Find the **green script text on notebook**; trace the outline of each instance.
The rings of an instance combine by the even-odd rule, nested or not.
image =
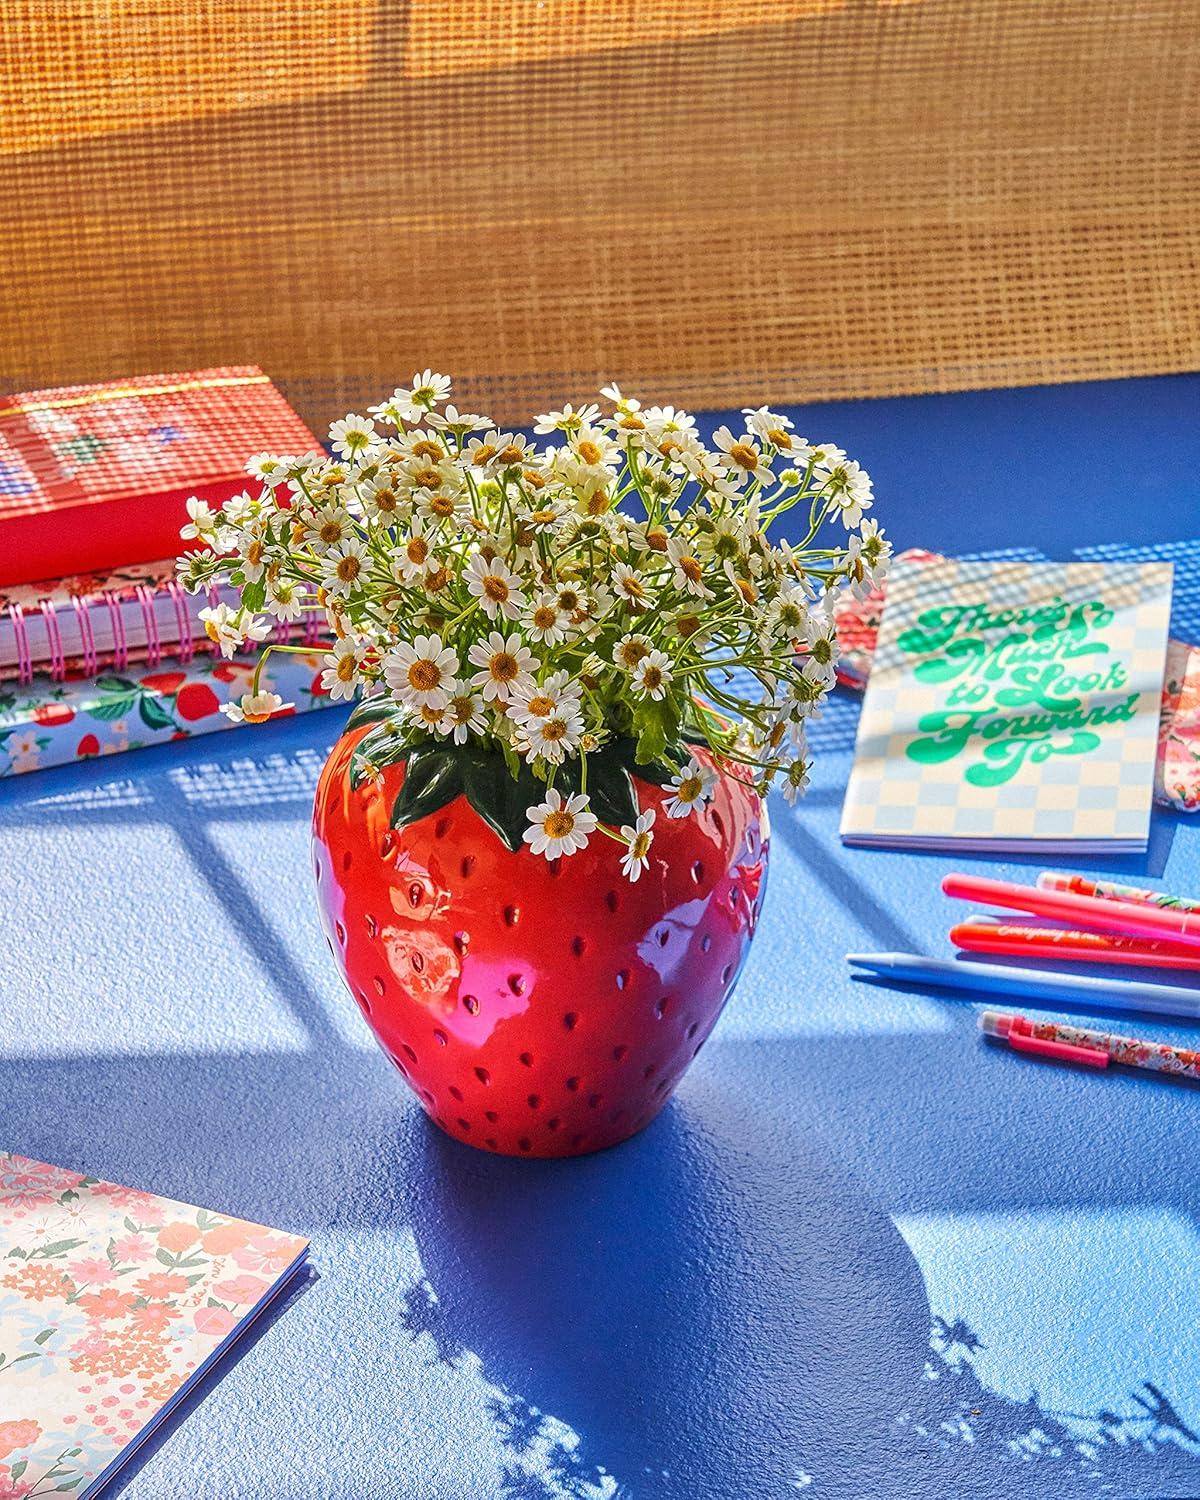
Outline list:
[[[891,577],[872,671],[866,690],[840,832],[847,844],[1006,853],[1027,851],[1138,852],[1147,846],[1171,591],[1171,566],[1159,563],[962,562],[946,558],[936,563],[897,564]]]

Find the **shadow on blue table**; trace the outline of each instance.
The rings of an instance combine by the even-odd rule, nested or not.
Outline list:
[[[477,1356],[494,1388],[492,1417],[511,1454],[502,1500],[549,1500],[600,1493],[607,1473],[621,1482],[614,1494],[700,1500],[753,1500],[808,1487],[823,1495],[995,1496],[1023,1481],[1033,1493],[1061,1496],[1200,1493],[1200,1440],[1152,1380],[1130,1395],[1130,1412],[1067,1413],[1001,1397],[980,1384],[972,1362],[980,1343],[967,1324],[931,1320],[916,1263],[888,1217],[852,1191],[816,1150],[769,1128],[749,1152],[744,1112],[712,1082],[685,1106],[677,1102],[642,1137],[602,1156],[571,1162],[529,1163],[482,1157],[418,1121],[409,1146],[423,1152],[427,1191],[412,1224],[428,1279],[406,1302],[406,1322],[452,1365]],[[785,1084],[804,1089],[783,1049],[773,1069]]]
[[[478,1359],[506,1464],[500,1495],[511,1500],[621,1493],[642,1500],[755,1500],[809,1486],[822,1496],[996,1496],[1014,1488],[1044,1496],[1200,1494],[1200,1442],[1176,1410],[1161,1371],[1145,1370],[1125,1412],[1062,1413],[995,1394],[975,1378],[973,1330],[932,1320],[918,1265],[892,1222],[887,1180],[871,1182],[871,1163],[854,1158],[884,1120],[904,1121],[959,1054],[959,1032],[891,1035],[713,1042],[721,1065],[691,1074],[680,1097],[645,1134],[613,1152],[572,1162],[513,1162],[473,1152],[437,1134],[392,1082],[381,1058],[346,1045],[329,1019],[330,999],[289,956],[289,940],[270,901],[241,881],[212,834],[212,822],[297,816],[334,723],[289,724],[266,755],[223,761],[200,743],[145,755],[125,789],[88,766],[58,796],[47,777],[42,800],[0,796],[0,821],[145,820],[179,840],[262,966],[261,974],[309,1037],[304,1050],[260,1053],[158,1054],[16,1059],[0,1063],[0,1097],[27,1150],[52,1141],[64,1157],[99,1156],[107,1174],[274,1221],[413,1232],[426,1278],[400,1305],[400,1326],[454,1366]],[[1007,1160],[994,1164],[985,1184],[990,1208],[1089,1192],[1029,1174],[1048,1131],[1088,1133],[1094,1122],[1060,1110],[1047,1083],[1045,1115],[1011,1124]],[[932,1163],[940,1205],[978,1207],[971,1179],[981,1146],[955,1142],[945,1115],[936,1130],[911,1130],[887,1144],[904,1177]],[[861,903],[852,878],[795,818],[783,817],[777,831],[844,903]],[[1176,1137],[1157,1163],[1154,1193],[1194,1218],[1193,1163]],[[1138,1127],[1132,1093],[1114,1088],[1105,1098],[1105,1126],[1116,1141]],[[1000,1118],[1011,1101],[1009,1080],[996,1076],[969,1101],[972,1120]]]

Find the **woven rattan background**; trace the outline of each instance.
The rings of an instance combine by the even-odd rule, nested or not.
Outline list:
[[[1028,383],[1200,366],[1200,181],[1196,104],[1200,73],[1200,2],[1183,0],[407,0],[3,0],[0,12],[0,388],[8,390],[146,371],[256,362],[268,370],[314,424],[386,390],[426,362],[456,373],[468,402],[513,419],[614,377],[642,392],[705,405]]]

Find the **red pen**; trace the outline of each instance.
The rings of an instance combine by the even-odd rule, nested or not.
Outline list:
[[[1193,971],[1200,971],[1200,950],[1165,939],[1015,924],[972,918],[951,928],[949,939],[958,949],[989,954],[1030,958],[1047,958],[1064,962],[1105,963]]]
[[[1052,919],[1062,919],[1071,925],[1128,935],[1167,939],[1200,950],[1200,913],[1165,910],[1158,907],[1027,886],[1015,883],[954,873],[944,877],[941,888],[948,895],[1008,908]]]
[[[1147,888],[1074,874],[1045,871],[1038,875],[1037,884],[1040,889],[1062,891],[1120,902],[1151,906],[1183,912],[1200,912],[1200,902],[1193,898],[1181,897]]]
[[[1005,1041],[1013,1049],[1030,1055],[1102,1069],[1111,1062],[1178,1077],[1200,1080],[1200,1052],[1115,1034],[1091,1030],[1056,1021],[1034,1022],[1023,1016],[984,1011],[979,1018],[980,1028],[986,1036]]]

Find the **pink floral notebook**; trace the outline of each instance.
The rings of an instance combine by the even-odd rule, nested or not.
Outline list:
[[[0,1153],[0,1360],[0,1496],[19,1500],[59,1492],[82,1498],[96,1493],[304,1264],[309,1242],[300,1237],[6,1153]]]

